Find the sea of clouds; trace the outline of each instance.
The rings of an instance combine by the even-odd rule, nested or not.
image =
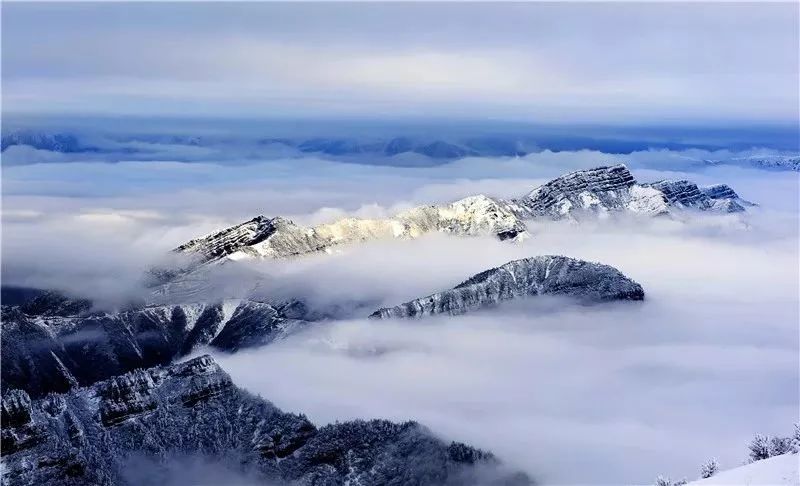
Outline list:
[[[413,241],[376,242],[297,260],[230,266],[214,278],[222,282],[213,292],[231,292],[257,283],[262,294],[281,297],[299,296],[316,306],[344,303],[346,318],[322,322],[284,341],[254,350],[216,357],[237,383],[288,410],[305,413],[318,424],[355,418],[415,419],[440,436],[492,450],[503,460],[547,484],[598,484],[649,483],[659,474],[695,477],[701,463],[714,456],[723,467],[734,467],[746,458],[746,444],[754,433],[785,434],[798,419],[798,174],[696,165],[707,153],[654,151],[617,155],[585,151],[535,154],[520,158],[470,158],[435,167],[409,168],[347,164],[311,157],[246,164],[150,162],[39,164],[3,168],[3,283],[60,289],[108,302],[141,295],[141,273],[177,244],[260,214],[286,216],[300,224],[316,224],[347,215],[378,217],[420,204],[445,202],[478,193],[504,198],[521,196],[548,179],[570,170],[626,162],[640,181],[685,177],[702,184],[728,182],[744,198],[760,204],[744,216],[696,216],[686,222],[662,221],[576,225],[561,223],[530,225],[532,237],[522,243],[432,235]],[[559,254],[611,264],[644,286],[646,301],[582,307],[560,299],[534,299],[464,316],[413,321],[368,321],[370,310],[449,288],[482,270],[516,259],[541,254]]]

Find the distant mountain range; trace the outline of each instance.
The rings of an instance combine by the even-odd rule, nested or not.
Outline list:
[[[569,173],[544,184],[518,199],[501,200],[482,195],[471,196],[449,204],[422,206],[408,210],[386,219],[368,219],[346,218],[313,227],[303,227],[283,218],[261,216],[202,238],[198,238],[176,248],[175,252],[189,257],[188,265],[177,272],[166,270],[161,272],[165,280],[208,263],[253,258],[283,258],[328,251],[339,245],[381,239],[412,239],[427,233],[436,232],[465,236],[494,235],[503,240],[530,237],[525,221],[539,219],[555,220],[564,219],[605,218],[624,215],[640,217],[680,217],[686,211],[729,213],[742,212],[754,204],[744,200],[731,188],[724,184],[702,187],[688,180],[664,180],[651,183],[638,183],[626,165],[617,165]]]
[[[236,135],[171,135],[138,133],[130,135],[99,135],[85,136],[78,133],[43,131],[26,129],[2,132],[2,151],[18,145],[64,154],[93,156],[102,160],[103,156],[140,160],[164,160],[165,155],[177,160],[214,159],[219,157],[218,149],[245,159],[311,154],[319,154],[326,157],[376,165],[425,165],[416,156],[435,164],[470,157],[515,157],[543,151],[597,150],[609,153],[626,153],[651,149],[683,150],[702,146],[672,142],[639,141],[544,135],[497,134],[482,136],[455,136],[438,138],[434,135],[360,138],[350,137],[267,137]],[[800,154],[790,154],[741,157],[717,160],[695,160],[696,166],[726,164],[778,170],[800,170]],[[214,153],[198,153],[198,149],[208,149]]]

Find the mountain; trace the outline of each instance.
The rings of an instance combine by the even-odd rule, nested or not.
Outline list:
[[[434,159],[457,159],[472,155],[479,155],[474,151],[461,146],[439,140],[415,148],[414,151],[417,153],[422,154]]]
[[[744,212],[746,206],[754,206],[750,202],[742,200],[730,187],[724,184],[720,184],[701,188],[691,181],[685,180],[663,180],[647,184],[646,186],[655,188],[662,192],[671,206],[678,208],[687,208],[705,211],[717,211],[727,213]]]
[[[744,161],[757,168],[774,169],[797,171],[800,171],[800,156],[796,155],[791,156],[755,156],[744,159]]]
[[[77,386],[84,386],[138,368],[165,364],[204,345],[231,352],[244,348],[266,344],[286,336],[306,325],[307,311],[300,302],[268,303],[249,300],[229,300],[218,303],[148,306],[113,313],[91,312],[85,301],[73,301],[48,292],[49,306],[39,297],[21,306],[2,306],[2,339],[0,343],[3,359],[0,371],[3,389],[20,388],[37,397],[52,391],[63,392]]]
[[[3,483],[10,486],[51,484],[70,485],[123,485],[164,484],[172,476],[172,484],[192,482],[180,465],[182,460],[193,457],[228,470],[234,478],[247,476],[247,484],[337,485],[342,484],[384,485],[397,484],[454,485],[470,484],[521,485],[532,484],[528,476],[506,472],[494,455],[460,443],[445,443],[416,422],[396,423],[380,420],[344,422],[318,428],[304,416],[283,412],[267,401],[238,389],[210,356],[202,356],[183,363],[134,371],[94,385],[32,401],[23,390],[7,390],[2,397],[2,422]]]
[[[722,184],[702,188],[689,181],[662,181],[639,184],[624,164],[573,172],[552,180],[536,188],[522,198],[505,201],[481,195],[468,197],[446,205],[419,206],[385,219],[368,219],[346,218],[330,223],[309,227],[299,226],[284,218],[260,216],[205,237],[192,240],[176,248],[175,252],[190,257],[186,267],[176,270],[154,269],[159,282],[166,282],[210,262],[256,258],[282,258],[329,251],[338,245],[381,239],[412,239],[429,232],[438,232],[466,236],[493,234],[502,240],[528,237],[525,220],[548,219],[554,220],[605,217],[617,214],[628,214],[646,217],[678,215],[686,210],[720,213],[741,212],[753,204],[742,199],[729,186]]]
[[[195,259],[194,263],[205,263],[225,258],[236,260],[253,257],[281,258],[325,251],[342,244],[381,239],[412,239],[431,232],[441,232],[458,235],[470,235],[493,234],[502,239],[515,238],[525,233],[526,227],[507,204],[482,195],[469,197],[443,206],[422,206],[405,211],[387,219],[367,219],[345,218],[331,223],[310,227],[299,226],[281,217],[271,218],[261,216],[203,238],[193,240],[175,249],[178,253],[190,255]]]
[[[800,155],[755,155],[746,157],[738,157],[722,160],[705,160],[705,164],[714,165],[729,164],[764,169],[781,170],[796,171],[800,171]]]
[[[673,214],[675,210],[693,210],[719,212],[739,212],[744,210],[739,198],[730,190],[736,198],[727,197],[727,192],[712,188],[701,188],[689,181],[662,181],[640,184],[624,164],[573,172],[557,178],[535,189],[522,198],[512,202],[512,206],[522,217],[554,219],[579,219],[586,216],[599,217],[624,213],[647,216],[659,216]]]
[[[95,148],[83,146],[75,135],[64,133],[47,133],[28,130],[19,130],[8,133],[3,133],[1,141],[1,148],[3,152],[9,147],[17,145],[26,145],[38,149],[66,153],[76,153],[96,150]]]
[[[643,300],[644,292],[641,286],[610,266],[578,260],[562,256],[538,256],[510,262],[498,267],[480,273],[451,289],[407,302],[394,307],[376,310],[370,317],[375,318],[397,318],[420,317],[441,314],[455,315],[494,306],[503,301],[539,295],[559,295],[572,297],[584,302],[596,302],[618,300]]]

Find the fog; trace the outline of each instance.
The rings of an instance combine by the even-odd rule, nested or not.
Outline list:
[[[54,288],[112,303],[143,295],[142,272],[178,244],[261,214],[286,216],[301,224],[316,224],[347,215],[378,218],[418,204],[443,202],[478,193],[499,197],[518,197],[562,172],[626,161],[640,181],[685,177],[703,184],[727,182],[744,198],[760,204],[743,215],[689,215],[683,220],[620,220],[578,225],[567,223],[529,224],[532,237],[521,243],[433,234],[413,241],[374,242],[295,260],[226,265],[209,274],[209,297],[251,289],[271,298],[300,297],[319,308],[341,305],[344,318],[315,324],[302,333],[259,349],[217,357],[237,384],[261,395],[287,411],[306,413],[317,425],[354,418],[415,419],[440,436],[493,451],[499,458],[547,484],[651,483],[657,475],[697,477],[701,463],[714,456],[724,469],[742,463],[752,434],[785,434],[798,419],[798,175],[731,167],[701,168],[694,163],[710,153],[650,151],[623,156],[583,151],[533,154],[522,158],[469,158],[435,167],[405,168],[343,164],[313,157],[248,164],[149,162],[41,164],[3,168],[2,283]],[[372,310],[449,288],[478,272],[514,259],[543,254],[560,254],[610,264],[645,287],[646,301],[589,306],[552,298],[531,299],[464,316],[413,321],[373,321],[364,319]]]
[[[612,264],[644,286],[646,301],[582,307],[565,300],[538,299],[460,317],[404,321],[347,320],[319,325],[286,341],[257,350],[218,357],[235,382],[287,409],[306,413],[316,424],[367,416],[419,420],[441,436],[486,448],[545,483],[592,484],[649,483],[659,474],[696,477],[701,463],[714,456],[723,467],[734,467],[746,458],[746,445],[754,433],[785,433],[797,419],[798,389],[798,264],[796,239],[748,245],[720,237],[621,231],[589,232],[567,227],[539,235],[521,247],[461,239],[417,241],[391,248],[382,246],[349,258],[347,267],[331,263],[315,266],[313,290],[340,298],[387,294],[391,304],[453,286],[476,271],[522,256],[556,253]]]

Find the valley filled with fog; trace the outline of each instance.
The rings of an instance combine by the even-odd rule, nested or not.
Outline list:
[[[278,408],[306,414],[316,425],[369,417],[418,421],[438,436],[481,446],[544,484],[647,482],[659,474],[693,478],[702,463],[713,456],[724,468],[738,466],[746,455],[746,443],[755,433],[780,434],[796,421],[798,394],[798,176],[794,173],[739,167],[707,167],[684,161],[698,153],[658,150],[619,155],[589,151],[536,153],[520,157],[473,157],[428,167],[412,168],[345,163],[314,156],[238,164],[203,162],[50,163],[3,168],[3,285],[58,289],[77,296],[90,296],[108,310],[151,292],[142,286],[142,273],[180,243],[260,215],[286,217],[300,224],[319,224],[345,217],[384,217],[416,205],[447,202],[478,193],[499,198],[517,197],[567,171],[625,162],[642,181],[686,178],[701,184],[726,183],[757,206],[736,214],[693,214],[681,220],[616,218],[581,222],[537,222],[529,224],[530,237],[517,241],[433,234],[410,241],[378,241],[340,247],[331,253],[281,260],[234,262],[208,273],[203,299],[224,299],[250,292],[264,298],[301,298],[313,307],[338,309],[336,314],[276,343],[231,354],[200,348],[194,355],[211,351],[236,384],[273,402]],[[406,320],[366,320],[370,311],[452,287],[475,273],[517,259],[551,253],[612,265],[644,287],[645,301],[584,305],[559,297],[535,297],[462,316]]]

